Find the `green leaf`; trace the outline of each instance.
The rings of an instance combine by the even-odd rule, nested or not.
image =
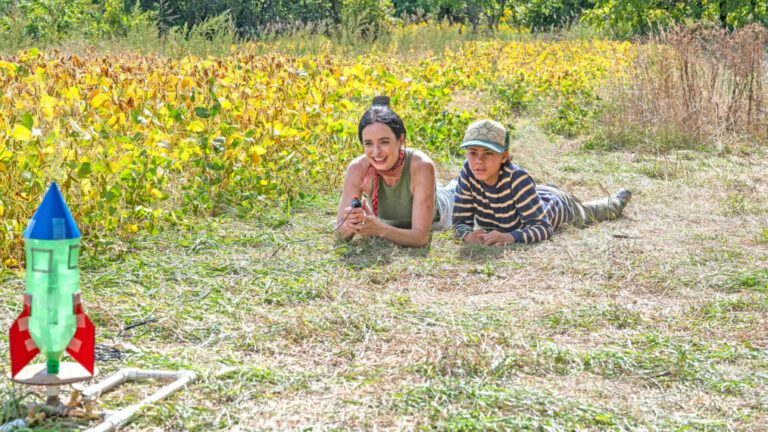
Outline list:
[[[110,173],[110,169],[109,164],[105,161],[96,161],[94,165],[93,170],[94,172],[101,173]]]
[[[198,106],[199,107],[195,107],[195,113],[198,117],[203,118],[208,118],[212,115],[211,114],[208,109],[204,107]]]
[[[107,202],[116,202],[120,195],[120,188],[116,186],[112,186],[106,193],[104,197],[105,198]]]
[[[209,112],[211,116],[215,116],[220,113],[221,109],[221,104],[217,102],[211,107]]]
[[[25,112],[21,117],[21,124],[29,130],[32,131],[32,130],[34,126],[34,122],[33,118],[29,112]]]
[[[226,144],[226,140],[224,137],[220,136],[215,138],[212,141],[212,145],[213,149],[217,152],[222,152],[226,149],[225,142]]]
[[[183,118],[182,114],[180,110],[176,108],[171,108],[169,111],[169,117],[170,117],[176,121],[179,122],[183,120]]]
[[[223,163],[219,162],[211,162],[207,164],[208,168],[213,171],[222,171],[225,169],[225,165]]]
[[[209,94],[212,98],[214,100],[218,100],[218,98],[216,94],[215,93],[215,77],[211,76],[209,80]]]
[[[92,171],[92,168],[91,163],[87,162],[83,162],[80,166],[77,171],[77,176],[80,178],[87,178]]]

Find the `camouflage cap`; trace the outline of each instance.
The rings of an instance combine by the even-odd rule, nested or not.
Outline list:
[[[491,120],[480,120],[470,125],[466,131],[460,148],[466,148],[472,146],[478,146],[487,148],[501,154],[508,149],[509,143],[509,136],[505,127],[498,122]]]

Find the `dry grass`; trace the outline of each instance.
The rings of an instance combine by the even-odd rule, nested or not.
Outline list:
[[[766,158],[680,152],[673,157],[563,150],[569,143],[555,143],[529,122],[519,122],[512,157],[541,183],[556,183],[587,199],[626,186],[637,192],[623,219],[557,234],[552,241],[531,247],[461,247],[446,233],[435,234],[430,249],[407,250],[377,240],[334,245],[328,232],[332,222],[335,196],[305,203],[288,216],[276,211],[251,222],[226,218],[201,221],[199,228],[106,245],[83,259],[83,290],[88,312],[99,327],[98,343],[121,350],[124,359],[99,362],[103,376],[123,366],[196,369],[203,379],[135,420],[126,430],[263,430],[267,429],[368,430],[545,430],[761,430],[768,421],[768,338],[768,241],[760,241],[767,219]],[[23,289],[21,274],[3,274],[0,328],[7,328],[18,309]],[[106,395],[104,402],[112,407],[137,396],[142,390]],[[728,200],[736,192],[749,202],[749,212]],[[10,383],[0,385],[10,402]],[[1,373],[7,373],[7,357],[4,353]]]
[[[754,25],[729,33],[720,28],[699,25],[671,30],[642,46],[629,80],[617,84],[609,98],[615,106],[606,111],[604,119],[608,127],[603,131],[607,146],[636,147],[647,150],[667,150],[671,148],[732,147],[751,146],[768,138],[768,111],[766,107],[765,49],[768,32],[763,26]]]

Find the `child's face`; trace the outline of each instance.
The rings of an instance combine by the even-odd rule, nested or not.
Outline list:
[[[489,185],[494,185],[498,180],[501,168],[508,158],[508,152],[498,153],[485,147],[475,146],[469,146],[466,151],[466,156],[468,163],[473,175],[480,180]]]
[[[364,153],[370,163],[378,170],[389,170],[396,164],[399,157],[399,152],[404,140],[404,136],[399,140],[396,138],[394,133],[388,125],[381,123],[372,123],[363,129],[362,134]]]

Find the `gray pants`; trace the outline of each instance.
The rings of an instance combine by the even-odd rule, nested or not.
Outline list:
[[[452,218],[454,203],[454,195],[458,182],[456,179],[452,179],[449,183],[444,186],[437,186],[435,193],[435,208],[438,213],[439,211],[440,219],[432,223],[431,231],[438,231],[450,229],[452,226]]]
[[[583,203],[572,194],[564,191],[554,186],[546,185],[544,186],[537,186],[537,190],[548,192],[557,196],[572,216],[570,220],[564,221],[563,225],[568,225],[581,228],[598,222],[617,219],[621,214],[624,206],[622,202],[616,198],[612,197],[606,197]]]

